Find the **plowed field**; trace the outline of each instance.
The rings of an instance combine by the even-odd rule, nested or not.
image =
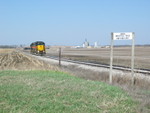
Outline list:
[[[17,52],[13,50],[7,50],[1,49],[0,52],[1,52],[0,57],[0,70],[34,70],[38,69],[43,70],[48,70],[52,69],[53,70],[57,70],[55,66],[55,68],[52,66],[44,62],[34,58],[35,57],[28,56],[23,54],[19,52]]]

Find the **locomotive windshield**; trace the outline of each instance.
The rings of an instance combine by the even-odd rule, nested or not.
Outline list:
[[[36,42],[36,45],[45,45],[45,43],[43,42]]]

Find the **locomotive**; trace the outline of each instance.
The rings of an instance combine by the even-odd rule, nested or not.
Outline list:
[[[30,44],[31,49],[31,53],[34,54],[41,55],[41,56],[45,54],[46,54],[45,47],[45,43],[41,41],[37,41]]]

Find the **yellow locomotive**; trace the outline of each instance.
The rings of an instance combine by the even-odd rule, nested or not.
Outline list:
[[[31,46],[31,53],[34,54],[42,55],[46,54],[45,47],[45,43],[41,41],[37,41],[32,43],[31,42],[30,48]]]

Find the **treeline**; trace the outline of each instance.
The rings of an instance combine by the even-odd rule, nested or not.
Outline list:
[[[149,47],[150,45],[150,44],[141,45],[139,44],[134,45],[137,47]],[[114,47],[130,47],[132,45],[114,45]]]
[[[15,48],[19,46],[13,45],[0,45],[0,48]]]

